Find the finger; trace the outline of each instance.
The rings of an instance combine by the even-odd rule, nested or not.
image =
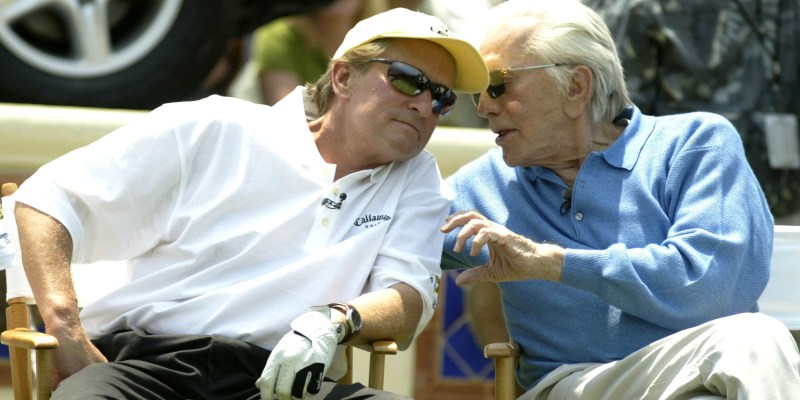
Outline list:
[[[508,232],[495,226],[491,225],[492,226],[486,226],[482,228],[477,232],[472,240],[470,255],[473,257],[479,255],[483,247],[490,243],[492,243],[501,245],[505,243],[505,236]]]
[[[323,381],[325,368],[325,363],[315,363],[305,368],[309,370],[310,379],[309,383],[307,387],[307,392],[313,395],[317,394],[321,390],[321,386]]]
[[[462,216],[467,215],[470,213],[475,212],[472,210],[457,210],[451,214],[447,217],[445,218],[446,222],[450,222]]]
[[[459,232],[456,237],[456,242],[454,248],[454,252],[459,252],[463,251],[466,243],[469,239],[477,234],[489,224],[489,221],[481,219],[474,219],[465,224]],[[470,253],[474,256],[475,254]]]
[[[280,368],[277,375],[275,386],[275,394],[278,400],[292,400],[292,395],[291,391],[294,383],[295,375],[294,371],[290,368]]]
[[[292,389],[292,396],[295,398],[302,399],[307,391],[311,395],[319,393],[323,379],[323,374],[325,365],[322,363],[315,363],[298,371],[295,377]]]
[[[492,281],[487,266],[477,267],[468,269],[459,274],[456,278],[455,282],[458,286],[462,286],[481,282]]]
[[[305,396],[306,388],[312,378],[309,374],[301,370],[295,375],[292,387],[292,399],[303,399]]]
[[[264,368],[268,369],[262,375],[256,382],[256,386],[260,389],[260,395],[262,400],[270,400],[274,399],[275,393],[275,389],[277,374],[272,365],[273,364],[269,364]]]
[[[482,229],[474,236],[471,243],[470,254],[473,257],[478,256],[482,250],[485,245],[489,242],[490,237],[488,229]]]
[[[466,212],[467,211],[461,210],[459,210],[446,217],[444,225],[440,228],[444,233],[447,233],[451,231],[457,227],[458,225],[455,224],[454,221],[458,216]]]
[[[455,212],[446,218],[446,222],[441,228],[442,231],[446,233],[449,232],[458,227],[466,224],[472,220],[486,220],[486,218],[479,213],[473,210],[460,210]]]

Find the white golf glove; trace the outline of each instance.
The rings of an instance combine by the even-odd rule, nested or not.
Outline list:
[[[332,362],[338,343],[336,328],[328,316],[316,311],[308,311],[292,321],[291,326],[293,330],[285,335],[273,349],[261,376],[256,382],[262,400],[272,400],[276,398],[280,400],[303,399],[307,395],[313,395],[319,392],[324,376]]]

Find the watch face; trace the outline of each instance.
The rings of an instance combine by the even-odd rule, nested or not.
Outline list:
[[[348,331],[349,331],[346,336],[345,339],[357,334],[361,331],[362,327],[362,322],[360,314],[356,308],[351,305],[342,303],[330,303],[327,307],[335,308],[340,311],[345,315]]]
[[[357,309],[351,306],[352,307],[348,307],[348,311],[349,311],[348,315],[353,324],[353,333],[356,333],[360,331],[362,326],[362,322],[360,314]]]

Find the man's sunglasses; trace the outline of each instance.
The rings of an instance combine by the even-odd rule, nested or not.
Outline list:
[[[567,63],[553,63],[551,64],[547,64],[527,66],[513,67],[490,72],[490,83],[486,90],[486,91],[491,98],[496,98],[502,95],[505,91],[505,77],[508,73],[517,71],[538,69],[545,68],[568,65]],[[473,100],[476,106],[478,105],[481,93],[476,93],[471,96],[473,96]]]
[[[387,75],[392,86],[400,92],[410,96],[416,96],[426,90],[430,90],[432,94],[432,109],[433,113],[441,115],[446,115],[452,110],[457,98],[456,94],[446,86],[434,83],[422,72],[418,69],[410,65],[400,61],[392,60],[381,58],[373,58],[365,62],[376,62],[389,65]]]

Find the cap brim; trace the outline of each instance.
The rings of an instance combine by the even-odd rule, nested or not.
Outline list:
[[[470,44],[460,39],[441,37],[432,37],[427,39],[438,44],[447,50],[453,57],[457,66],[457,76],[452,90],[459,92],[472,93],[477,93],[486,89],[489,84],[489,79],[488,70],[484,61],[480,53]]]
[[[472,93],[477,93],[486,89],[489,84],[488,70],[482,57],[476,48],[463,39],[435,35],[427,36],[422,36],[418,34],[413,34],[389,32],[384,32],[360,43],[356,45],[350,45],[349,48],[368,43],[381,38],[399,38],[425,40],[431,41],[441,46],[450,53],[456,63],[457,71],[457,75],[452,89],[457,92]],[[339,58],[342,54],[337,53],[334,58]]]

